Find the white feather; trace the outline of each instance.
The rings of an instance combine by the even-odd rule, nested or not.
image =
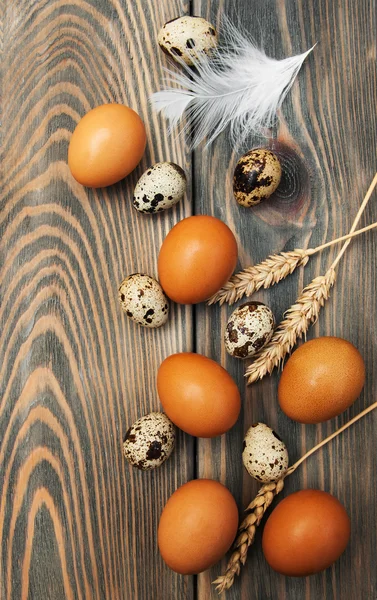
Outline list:
[[[152,95],[150,99],[155,111],[163,113],[168,120],[170,131],[176,127],[185,113],[186,121],[183,132],[190,128],[193,134],[192,141],[193,149],[206,137],[208,146],[229,124],[232,144],[239,147],[250,134],[263,134],[264,129],[272,127],[276,119],[276,114],[293,83],[305,59],[313,48],[302,54],[280,60],[268,57],[263,50],[258,49],[253,40],[242,33],[227,19],[222,19],[224,46],[215,51],[210,60],[195,60],[195,69],[190,68],[180,59],[183,72],[176,72],[165,68],[167,75],[163,83],[172,85]]]

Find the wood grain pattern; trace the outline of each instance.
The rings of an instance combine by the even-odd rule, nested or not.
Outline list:
[[[292,461],[347,419],[347,414],[320,426],[300,426],[288,420],[276,407],[277,373],[246,390],[242,362],[227,358],[221,339],[229,307],[174,307],[167,326],[154,332],[140,329],[121,314],[116,298],[118,283],[135,270],[156,275],[156,258],[162,239],[174,223],[192,212],[214,214],[226,221],[238,237],[242,267],[265,258],[270,252],[318,244],[347,231],[376,168],[376,6],[374,0],[265,1],[185,0],[3,0],[0,4],[2,56],[2,193],[0,203],[0,600],[26,600],[205,600],[218,597],[210,583],[221,570],[221,565],[196,578],[180,577],[169,571],[157,554],[156,533],[159,515],[167,498],[180,484],[195,476],[219,478],[232,490],[242,511],[258,489],[242,469],[240,453],[244,432],[255,420],[265,421],[278,430],[288,446]],[[238,155],[223,134],[210,149],[189,154],[184,139],[169,139],[165,122],[150,111],[148,96],[160,87],[166,57],[157,49],[156,38],[160,25],[179,14],[198,14],[218,24],[222,12],[244,24],[270,55],[278,58],[301,51],[318,42],[284,105],[273,145],[283,160],[285,176],[274,199],[250,210],[239,208],[232,199],[232,174]],[[377,575],[375,570],[377,470],[374,436],[377,416],[372,414],[314,457],[289,480],[284,494],[310,485],[332,492],[344,502],[352,518],[352,542],[339,563],[322,575],[296,580],[275,575],[265,564],[260,547],[260,532],[242,576],[226,596],[230,600],[377,599]],[[234,429],[220,439],[197,441],[181,433],[173,457],[156,473],[138,473],[124,463],[121,446],[125,430],[136,418],[159,406],[155,385],[156,367],[172,352],[194,349],[219,360],[238,380],[244,399],[242,417]],[[72,180],[66,162],[68,141],[78,119],[93,106],[114,100],[135,107],[147,124],[148,146],[143,162],[126,181],[105,190],[86,190]],[[376,238],[373,232],[353,241],[342,263],[331,299],[310,335],[331,334],[348,338],[363,352],[369,374],[363,395],[347,413],[353,415],[377,398],[377,383],[372,371],[377,358],[376,313]],[[144,216],[131,208],[132,187],[145,168],[158,160],[174,160],[187,171],[190,189],[184,202],[163,215]],[[278,320],[306,282],[324,271],[337,249],[328,249],[311,261],[307,267],[272,289],[255,295],[270,304]],[[376,201],[367,208],[361,226],[377,219]],[[250,138],[250,148],[261,142]]]
[[[209,4],[203,0],[194,0],[194,11],[216,22],[223,11],[246,27],[259,43],[262,39],[267,53],[278,58],[304,51],[318,41],[318,46],[308,59],[283,107],[281,121],[272,144],[281,154],[285,176],[274,198],[252,209],[238,207],[232,196],[232,175],[238,157],[224,135],[215,142],[210,152],[196,152],[195,190],[196,211],[216,215],[225,220],[237,235],[241,249],[240,267],[259,262],[272,252],[316,245],[347,232],[376,170],[376,106],[375,4],[371,2],[311,2],[268,1],[254,4],[223,2]],[[287,444],[292,461],[377,397],[377,383],[373,374],[377,337],[370,327],[370,317],[376,313],[376,283],[371,271],[376,245],[375,237],[371,234],[351,245],[338,272],[338,279],[328,304],[308,337],[327,334],[348,338],[360,349],[366,361],[368,377],[364,392],[347,414],[320,426],[302,426],[291,421],[279,410],[277,403],[278,373],[246,389],[243,379],[244,365],[226,356],[220,339],[231,308],[197,308],[197,350],[218,359],[235,376],[243,391],[243,415],[236,427],[221,439],[199,442],[198,475],[219,478],[235,493],[241,511],[255,495],[258,486],[246,474],[239,459],[244,432],[254,421],[266,422],[275,428]],[[377,417],[372,412],[371,419],[364,420],[315,457],[311,458],[287,483],[282,496],[305,487],[316,487],[333,493],[344,502],[352,519],[352,541],[343,557],[325,573],[305,579],[285,578],[273,572],[265,563],[260,545],[260,531],[241,578],[224,597],[228,599],[259,599],[300,600],[377,598],[377,582],[374,561],[376,543],[375,512],[376,483],[374,476],[376,464],[373,435]],[[335,248],[318,256],[305,268],[270,290],[257,292],[254,297],[267,303],[278,319],[296,298],[304,285],[326,270],[336,252]],[[218,597],[209,584],[221,570],[219,566],[198,577],[198,596],[201,600]],[[376,202],[372,201],[362,222],[371,222],[377,218]],[[248,149],[261,143],[261,139],[250,139]]]
[[[150,112],[147,96],[159,86],[164,58],[155,48],[156,32],[165,21],[187,10],[187,4],[173,1],[159,7],[152,1],[137,2],[33,1],[5,2],[2,169],[4,189],[1,206],[1,361],[2,367],[0,421],[0,596],[2,600],[35,598],[99,599],[192,597],[194,583],[166,570],[160,578],[161,559],[156,560],[156,530],[160,511],[173,490],[193,475],[193,440],[181,434],[174,456],[159,472],[144,474],[131,469],[122,457],[122,439],[129,425],[139,416],[159,407],[154,378],[158,364],[172,352],[192,347],[191,310],[175,306],[170,324],[160,331],[145,331],[128,321],[117,303],[117,286],[125,276],[138,270],[156,276],[156,256],[162,240],[174,222],[191,213],[190,193],[183,204],[161,217],[146,218],[131,207],[133,185],[146,167],[159,159],[175,160],[187,170],[191,168],[183,139],[176,144],[167,139],[166,125]],[[93,106],[110,101],[122,102],[136,109],[148,125],[148,148],[142,163],[127,181],[106,190],[90,191],[73,181],[66,163],[69,136],[79,118]]]

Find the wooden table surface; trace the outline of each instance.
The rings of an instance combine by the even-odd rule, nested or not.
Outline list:
[[[347,413],[320,426],[302,426],[289,420],[276,406],[278,373],[246,389],[242,363],[226,356],[221,339],[229,308],[173,306],[168,324],[159,330],[144,330],[128,320],[117,303],[117,286],[126,275],[138,271],[157,276],[156,259],[162,240],[175,222],[194,213],[214,214],[224,220],[237,236],[240,252],[239,266],[256,263],[272,252],[316,245],[347,232],[376,169],[376,5],[374,0],[266,0],[262,2],[243,0],[2,0],[2,190],[0,218],[0,367],[0,600],[206,600],[218,597],[210,582],[222,571],[226,562],[197,577],[182,577],[168,570],[157,553],[156,535],[159,516],[168,497],[179,485],[194,477],[210,477],[224,482],[235,496],[241,512],[259,487],[242,470],[241,450],[244,431],[258,419],[273,426],[287,443],[292,460],[377,398],[376,274],[377,238],[373,231],[354,241],[342,261],[332,296],[309,337],[327,334],[348,338],[360,349],[368,368],[364,392]],[[222,12],[244,24],[271,56],[279,58],[301,52],[318,42],[284,104],[275,142],[283,160],[284,178],[274,199],[248,211],[237,206],[232,197],[232,172],[240,153],[230,146],[226,132],[207,150],[189,151],[185,139],[168,138],[166,122],[152,113],[147,97],[160,88],[167,59],[157,46],[157,31],[168,20],[183,14],[203,15],[217,25]],[[296,580],[275,574],[265,563],[260,546],[260,531],[242,574],[226,597],[230,600],[377,600],[377,491],[376,414],[372,413],[311,459],[290,478],[282,495],[310,486],[334,493],[346,506],[352,521],[352,541],[339,561],[325,573]],[[173,457],[160,469],[146,474],[129,467],[122,455],[122,439],[130,423],[147,412],[160,409],[156,388],[156,370],[166,355],[183,350],[195,350],[219,360],[236,378],[243,396],[243,410],[238,423],[228,434],[213,440],[196,440],[180,432]],[[67,146],[76,123],[90,108],[106,102],[123,102],[138,111],[147,125],[148,143],[142,163],[124,182],[103,190],[87,190],[73,180],[67,167]],[[131,199],[136,180],[151,163],[172,159],[187,171],[189,186],[185,202],[158,216],[143,216],[133,209]],[[324,272],[335,254],[336,248],[327,250],[278,286],[255,296],[269,303],[278,320],[310,279]],[[361,219],[362,226],[377,219],[376,196]],[[244,150],[261,143],[255,137]]]

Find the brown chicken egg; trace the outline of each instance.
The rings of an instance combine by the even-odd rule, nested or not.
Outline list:
[[[343,339],[335,337],[320,337],[305,343],[294,352],[285,365],[278,385],[278,396],[280,407],[287,416],[296,421],[303,423],[319,423],[335,417],[346,410],[357,399],[364,385],[365,377],[365,367],[363,359],[358,350],[349,342]]]
[[[236,240],[232,232],[226,224],[215,217],[203,215],[196,215],[184,219],[177,223],[167,235],[161,247],[158,259],[158,270],[160,283],[167,296],[177,303],[186,304],[193,304],[205,301],[222,287],[231,276],[236,266],[238,253]]]
[[[158,530],[158,546],[163,559],[172,570],[181,574],[197,574],[209,568],[221,560],[229,549],[237,533],[238,521],[238,509],[235,501],[228,489],[219,482],[207,479],[200,479],[190,481],[179,488],[169,499],[161,515]]]
[[[196,353],[178,353],[170,356],[163,361],[159,368],[157,378],[157,385],[159,397],[165,412],[175,425],[190,435],[209,438],[221,435],[230,429],[238,419],[241,407],[240,394],[236,383],[225,369],[213,360]]]
[[[142,158],[146,144],[146,133],[144,124],[138,114],[129,107],[114,103],[98,106],[87,113],[78,123],[71,137],[68,153],[68,164],[74,178],[84,186],[96,188],[112,185],[125,177],[135,168]]]
[[[317,573],[327,568],[335,562],[345,550],[350,537],[350,520],[344,507],[335,497],[323,491],[308,488],[289,495],[278,504],[269,517],[264,528],[262,542],[263,552],[268,563],[276,571],[287,576],[301,577]]]

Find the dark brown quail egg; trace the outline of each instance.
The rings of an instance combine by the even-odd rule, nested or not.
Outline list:
[[[131,275],[124,279],[120,285],[118,295],[119,300],[122,307],[128,317],[140,325],[150,328],[157,328],[165,324],[168,318],[169,306],[167,298],[158,282],[150,276],[143,274],[137,273]]]
[[[180,201],[183,197],[186,190],[186,176],[182,168],[174,163],[168,162],[160,162],[152,166],[141,176],[136,185],[134,192],[133,206],[140,212],[152,214],[158,212],[168,209]]]
[[[213,25],[201,17],[191,16],[184,16],[172,20],[166,23],[161,29],[158,34],[158,42],[162,50],[175,60],[179,59],[184,61],[187,65],[192,66],[199,60],[204,56],[209,56],[217,45],[217,32]]]
[[[227,352],[234,357],[244,359],[252,357],[257,352],[271,339],[273,333],[275,322],[273,314],[269,307],[262,303],[254,301],[246,303],[237,308],[231,315],[227,323],[224,339]]]
[[[244,440],[242,457],[243,463],[250,476],[264,483],[275,481],[285,474],[288,468],[289,460],[287,448],[284,443],[276,433],[268,426],[262,423],[256,423],[250,427],[246,433]]]
[[[282,172],[280,162],[274,153],[267,149],[263,148],[257,148],[248,152],[239,159],[234,172],[233,185],[234,196],[239,205],[249,207],[258,204],[273,194],[277,188],[280,182]]]
[[[175,428],[173,424],[165,414],[156,412],[152,412],[137,420],[127,431],[123,445],[124,455],[128,462],[139,469],[144,471],[153,469],[159,467],[168,459],[172,452],[175,444]]]

